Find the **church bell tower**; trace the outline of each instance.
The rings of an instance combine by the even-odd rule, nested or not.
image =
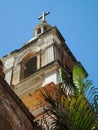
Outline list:
[[[19,49],[15,50],[1,59],[4,66],[5,78],[8,83],[15,92],[24,103],[30,111],[36,118],[41,115],[42,110],[43,112],[43,107],[46,103],[44,101],[41,97],[41,95],[39,89],[42,89],[46,87],[49,92],[53,95],[56,85],[60,82],[59,75],[59,70],[60,68],[64,68],[66,75],[70,78],[72,78],[72,72],[74,65],[78,62],[68,47],[65,41],[65,40],[57,28],[57,27],[49,25],[45,19],[46,15],[50,14],[48,13],[50,12],[43,12],[41,16],[37,19],[42,19],[41,23],[34,28],[34,36],[28,41]]]

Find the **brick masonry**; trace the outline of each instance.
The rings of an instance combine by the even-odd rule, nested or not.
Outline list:
[[[16,103],[20,101],[18,98],[8,85],[1,75],[0,76],[0,117],[4,117],[2,118],[6,120],[4,128],[6,128],[6,130],[7,130],[6,126],[6,122],[8,122],[8,123],[11,128],[11,130],[34,130],[34,125],[33,118],[34,120],[33,114],[31,117],[26,114],[28,113],[25,113],[26,111],[24,113],[25,108],[26,109],[24,105],[23,106],[23,107],[20,107],[18,103]],[[22,106],[22,102],[21,101],[21,106]],[[17,98],[12,98],[15,97]],[[28,112],[29,115],[29,110]],[[0,125],[2,125],[1,123]],[[31,118],[33,119],[30,119]]]

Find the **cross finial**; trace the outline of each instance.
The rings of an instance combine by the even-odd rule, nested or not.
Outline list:
[[[42,19],[42,21],[45,21],[45,16],[49,14],[51,12],[42,12],[42,14],[39,18],[38,16],[38,19]]]

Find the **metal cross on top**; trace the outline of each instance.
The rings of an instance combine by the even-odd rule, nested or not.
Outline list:
[[[42,21],[45,21],[45,16],[49,14],[51,12],[42,12],[42,14],[39,18],[38,16],[38,19],[42,19]]]

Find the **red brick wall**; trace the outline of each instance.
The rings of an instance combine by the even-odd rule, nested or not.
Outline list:
[[[17,103],[12,97],[1,83],[0,81],[0,115],[4,118],[5,118],[12,128],[14,130],[34,130],[32,121],[30,120],[24,112],[19,106]]]
[[[42,96],[41,90],[44,94],[46,90],[47,91],[48,91],[49,94],[53,96],[51,97],[55,96],[55,92],[57,88],[57,86],[52,82],[48,84],[43,87],[42,87],[39,89],[35,91],[33,91],[29,94],[27,94],[20,98],[22,99],[22,100],[29,110],[33,112],[35,110],[39,109],[40,107],[44,107],[47,103],[44,99],[43,94]]]

